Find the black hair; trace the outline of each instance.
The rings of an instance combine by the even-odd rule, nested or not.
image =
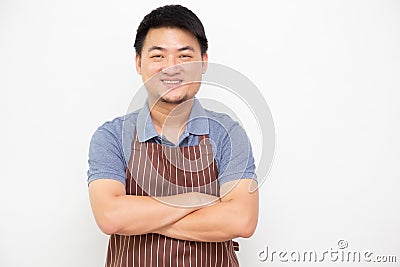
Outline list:
[[[156,9],[152,11],[144,17],[137,30],[134,46],[137,54],[141,56],[144,41],[146,36],[148,32],[151,28],[157,28],[166,27],[177,28],[185,30],[191,33],[195,36],[199,43],[201,49],[201,53],[202,57],[207,51],[208,47],[208,42],[205,33],[204,28],[200,20],[192,11],[187,8],[180,5],[166,5]]]

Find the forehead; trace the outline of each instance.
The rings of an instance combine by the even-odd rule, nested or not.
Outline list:
[[[196,37],[190,32],[186,30],[178,28],[163,27],[161,28],[153,28],[149,30],[146,36],[143,46],[143,51],[146,52],[147,48],[153,46],[158,46],[162,47],[166,49],[178,49],[185,46],[192,46],[196,51],[200,51],[200,46]]]

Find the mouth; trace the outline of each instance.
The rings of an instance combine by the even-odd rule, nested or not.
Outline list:
[[[174,88],[180,86],[183,82],[183,80],[177,79],[162,79],[161,82],[168,88]]]

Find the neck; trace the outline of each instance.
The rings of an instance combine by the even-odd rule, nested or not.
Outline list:
[[[153,103],[149,100],[150,114],[154,125],[158,133],[165,135],[172,132],[179,135],[184,129],[188,121],[193,104],[194,99],[190,99],[180,104],[176,104],[168,103],[160,101]]]

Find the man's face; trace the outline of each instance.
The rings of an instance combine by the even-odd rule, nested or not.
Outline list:
[[[201,55],[201,50],[198,41],[194,35],[187,31],[181,29],[164,27],[149,30],[143,44],[142,52],[141,56],[136,55],[136,70],[140,74],[148,92],[149,98],[153,101],[161,100],[163,102],[174,104],[179,104],[189,99],[193,98],[199,89],[201,78],[207,67],[207,62],[208,58],[207,54]]]

